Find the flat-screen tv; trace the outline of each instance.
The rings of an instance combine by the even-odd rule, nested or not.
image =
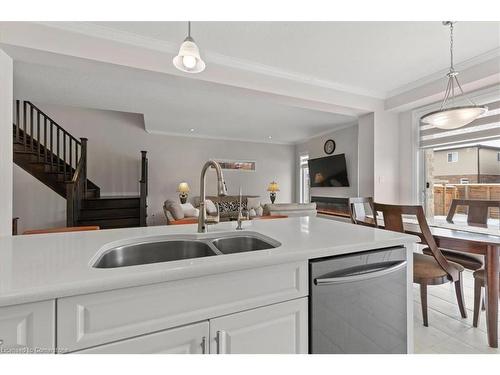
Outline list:
[[[340,154],[331,156],[313,159],[308,160],[310,183],[310,187],[349,187],[349,183],[347,173],[345,154]]]

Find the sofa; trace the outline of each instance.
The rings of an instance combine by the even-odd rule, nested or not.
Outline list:
[[[207,196],[206,199],[211,201],[218,206],[219,211],[220,221],[226,221],[235,220],[238,218],[239,206],[239,195],[228,195],[223,197],[215,196]],[[242,195],[242,210],[251,210],[248,203],[250,202],[255,205],[262,206],[261,215],[263,214],[263,207],[258,196],[246,195]],[[199,208],[200,197],[195,197],[193,201],[196,208]],[[210,215],[211,213],[209,210],[208,212]]]
[[[266,204],[264,208],[264,215],[284,215],[289,217],[300,216],[316,216],[317,214],[316,203],[282,203],[278,204]]]

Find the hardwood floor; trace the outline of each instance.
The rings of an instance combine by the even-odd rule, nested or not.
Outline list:
[[[418,285],[414,284],[414,316],[415,354],[482,354],[487,353],[500,354],[500,350],[488,347],[487,340],[485,312],[481,312],[478,329],[472,326],[473,308],[473,279],[472,272],[465,270],[464,275],[464,293],[468,317],[465,319],[461,318],[456,299],[454,287],[452,283],[436,286],[428,286],[428,307],[429,327],[424,327],[422,323],[422,317],[420,301],[420,295]]]

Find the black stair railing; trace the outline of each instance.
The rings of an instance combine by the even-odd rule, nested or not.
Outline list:
[[[63,174],[63,181],[71,180],[76,169],[82,153],[82,143],[59,125],[31,102],[16,100],[15,105],[15,109],[14,138],[16,142],[24,146],[24,151],[33,153],[36,157],[36,161],[44,163],[48,165],[51,172]]]

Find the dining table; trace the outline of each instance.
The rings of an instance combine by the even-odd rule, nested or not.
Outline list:
[[[469,224],[465,221],[455,221],[451,223],[442,218],[436,217],[427,219],[429,227],[438,247],[445,249],[450,249],[472,254],[478,254],[484,256],[484,260],[486,277],[485,294],[486,308],[486,317],[488,340],[489,346],[493,348],[498,348],[498,325],[499,293],[499,277],[500,267],[499,263],[500,251],[500,228],[498,221],[494,221],[483,227],[477,227]],[[420,228],[415,218],[403,218],[405,232],[419,236],[424,241],[420,231]],[[373,225],[373,216],[367,216],[362,220],[367,225]],[[377,216],[378,226],[383,227],[383,219]]]

